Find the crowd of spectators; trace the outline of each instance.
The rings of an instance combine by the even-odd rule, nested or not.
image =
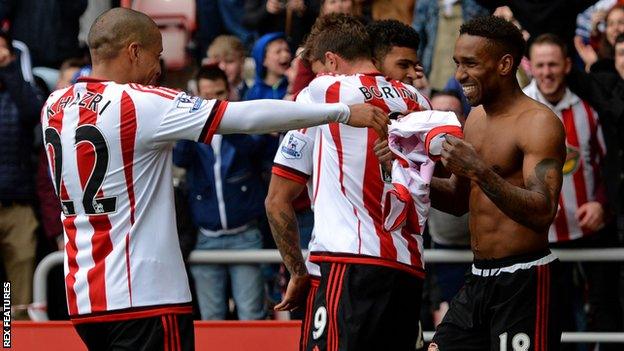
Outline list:
[[[517,76],[528,95],[552,108],[566,128],[568,155],[564,169],[564,184],[559,211],[548,237],[554,248],[623,247],[624,239],[624,0],[581,1],[548,0],[540,2],[475,0],[195,0],[196,26],[185,45],[186,66],[182,69],[185,85],[173,86],[204,97],[235,101],[257,99],[291,99],[315,77],[308,65],[300,59],[298,47],[319,14],[339,12],[357,15],[366,23],[392,17],[413,26],[420,35],[419,55],[425,76],[411,82],[431,99],[433,108],[454,111],[463,122],[471,110],[454,76],[453,49],[459,26],[468,19],[492,13],[505,17],[521,28],[530,45]],[[101,10],[115,6],[132,5],[132,1],[82,0],[24,0],[0,2],[0,208],[1,277],[13,281],[15,318],[28,318],[26,311],[32,299],[32,276],[35,265],[46,253],[63,249],[63,235],[59,215],[60,209],[45,160],[45,152],[37,126],[40,109],[48,92],[73,84],[78,76],[89,74],[89,61],[82,34]],[[275,135],[231,135],[214,138],[210,146],[181,141],[174,150],[174,164],[178,167],[176,189],[181,244],[187,258],[190,250],[274,248],[263,209],[272,160],[281,136]],[[254,265],[193,265],[188,269],[194,279],[198,319],[257,319],[274,318],[270,308],[280,297],[288,278],[284,269]],[[561,283],[570,288],[568,330],[624,331],[624,266],[620,263],[569,264]],[[423,311],[423,323],[431,328],[440,321],[451,298],[459,290],[468,266],[463,264],[429,264],[425,297],[429,307]],[[470,243],[467,217],[457,218],[432,209],[426,239],[430,248],[467,249]],[[66,318],[61,272],[51,274],[49,313],[53,318]],[[314,222],[308,198],[303,193],[296,206],[303,248],[309,240]],[[162,84],[171,86],[165,74]],[[437,174],[445,175],[441,166]]]

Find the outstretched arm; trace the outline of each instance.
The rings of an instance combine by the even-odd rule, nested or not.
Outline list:
[[[550,112],[540,110],[527,112],[532,114],[521,121],[517,126],[523,131],[531,131],[519,133],[518,145],[523,154],[522,172],[524,181],[524,187],[514,185],[508,182],[499,175],[480,158],[471,145],[459,139],[452,137],[447,137],[442,155],[444,164],[455,174],[466,177],[475,181],[492,202],[504,213],[515,221],[537,232],[541,232],[547,229],[556,214],[562,181],[562,168],[565,157],[565,134],[562,126],[558,119]]]
[[[341,103],[327,104],[312,104],[278,100],[252,100],[254,101],[236,102],[229,102],[216,132],[221,134],[242,133],[250,133],[257,134],[304,128],[332,122],[338,122],[357,127],[369,127],[375,129],[379,135],[385,136],[387,132],[388,117],[382,110],[369,104],[357,104],[349,106]]]
[[[305,264],[301,250],[297,219],[295,213],[292,203],[305,187],[305,185],[274,174],[271,178],[268,194],[265,203],[268,219],[274,239],[281,255],[285,265],[291,276],[286,293],[282,302],[275,306],[275,310],[291,310],[297,308],[305,297],[309,284],[309,276]]]

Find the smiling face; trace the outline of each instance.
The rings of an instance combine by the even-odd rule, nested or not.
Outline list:
[[[267,71],[278,76],[284,75],[290,66],[292,56],[291,55],[289,47],[287,43],[284,39],[278,39],[271,42],[267,45],[265,54],[264,65],[267,69]]]
[[[530,54],[531,69],[537,84],[538,89],[542,94],[550,103],[555,104],[559,102],[565,93],[566,87],[565,82],[565,78],[571,67],[571,61],[565,57],[561,48],[554,44],[544,43],[535,44],[531,47]]]
[[[476,106],[487,102],[491,100],[498,90],[499,85],[497,67],[499,60],[493,51],[493,46],[485,37],[474,36],[466,34],[461,34],[456,42],[453,58],[456,64],[456,69],[455,78],[462,86],[464,94],[472,106]]]
[[[400,81],[407,84],[413,85],[413,81],[416,77],[416,66],[419,62],[416,50],[407,47],[393,46],[383,59],[379,68],[384,75],[392,79]]]
[[[605,33],[607,41],[612,45],[614,45],[616,37],[620,34],[624,33],[624,9],[620,8],[616,8],[609,12],[608,16],[606,19],[606,24]]]

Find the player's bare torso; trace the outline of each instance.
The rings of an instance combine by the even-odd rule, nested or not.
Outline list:
[[[530,110],[535,109],[543,109],[544,107],[527,98],[517,102],[502,115],[488,116],[484,109],[480,106],[475,109],[467,120],[465,131],[465,140],[473,145],[479,155],[487,165],[506,181],[518,187],[525,188],[523,176],[523,165],[524,155],[518,143],[518,138],[521,134],[531,132],[523,127],[523,119],[530,118]],[[548,246],[547,232],[537,232],[518,223],[510,218],[499,209],[482,190],[477,183],[473,181],[470,186],[470,195],[469,199],[471,244],[475,257],[484,259],[505,257],[533,252],[544,249]]]

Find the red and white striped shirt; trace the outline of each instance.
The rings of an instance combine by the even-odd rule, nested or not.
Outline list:
[[[567,155],[563,170],[563,181],[558,210],[554,222],[549,229],[549,243],[562,242],[581,238],[593,233],[580,228],[576,215],[578,208],[585,203],[592,201],[606,202],[603,185],[600,173],[600,164],[605,154],[605,145],[601,128],[597,114],[586,101],[582,100],[568,89],[560,102],[555,106],[549,103],[538,90],[536,82],[532,81],[524,90],[528,96],[546,105],[562,120],[566,133],[566,141]]]
[[[172,146],[176,140],[187,139],[210,143],[228,103],[215,100],[205,100],[170,89],[128,84],[124,85],[85,78],[72,86],[52,93],[42,111],[42,125],[51,173],[63,207],[62,219],[65,235],[65,252],[64,269],[69,313],[75,323],[120,320],[159,315],[165,313],[191,313],[191,296],[177,235],[172,186]]]
[[[424,273],[421,256],[422,246],[420,233],[390,232],[383,229],[382,203],[384,192],[384,184],[379,163],[373,151],[373,146],[378,137],[372,129],[361,129],[333,123],[310,129],[289,132],[285,137],[276,156],[273,173],[304,184],[311,180],[312,186],[311,196],[315,218],[314,232],[309,246],[311,262],[342,262],[388,266],[422,277]],[[299,94],[297,101],[324,102],[341,102],[349,104],[368,102],[381,108],[388,113],[393,112],[405,113],[431,108],[429,103],[414,87],[384,78],[380,73],[349,75],[321,75]]]

